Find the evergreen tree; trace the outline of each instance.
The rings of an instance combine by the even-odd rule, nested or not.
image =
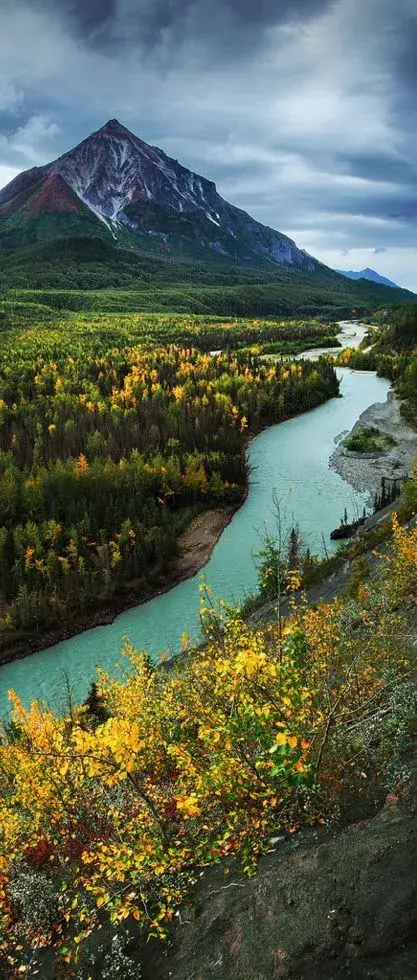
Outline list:
[[[103,699],[99,693],[97,683],[92,680],[88,695],[86,699],[83,703],[87,710],[86,713],[92,721],[95,726],[104,723],[109,717],[109,713],[105,706]]]
[[[288,556],[288,568],[293,569],[299,567],[300,561],[300,538],[299,534],[298,529],[292,527],[289,537]]]

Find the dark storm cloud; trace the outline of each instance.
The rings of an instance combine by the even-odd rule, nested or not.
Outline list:
[[[75,23],[76,23],[81,34],[85,34],[87,37],[92,33],[112,23],[116,16],[116,0],[87,0],[87,3],[82,0],[76,0],[66,3],[68,13]]]
[[[358,153],[350,154],[348,150],[342,155],[333,157],[334,166],[336,170],[342,170],[358,177],[375,181],[390,181],[397,184],[406,184],[413,178],[417,187],[417,162],[392,158],[389,153],[389,146],[386,152],[375,153],[371,151],[367,153]]]
[[[61,10],[69,27],[86,43],[99,48],[114,50],[138,45],[144,50],[149,52],[161,46],[165,48],[188,39],[198,38],[199,43],[212,47],[214,41],[220,49],[228,42],[223,28],[234,30],[233,44],[228,46],[231,53],[237,54],[241,45],[254,44],[267,27],[290,22],[301,24],[328,9],[336,0],[260,0],[259,4],[251,0],[57,0],[35,0],[38,6],[46,9]]]
[[[417,7],[414,1],[404,6],[403,12],[400,5],[398,20],[393,17],[388,22],[388,28],[385,34],[384,53],[386,57],[388,66],[395,75],[397,82],[402,84],[406,90],[415,90],[417,81]]]

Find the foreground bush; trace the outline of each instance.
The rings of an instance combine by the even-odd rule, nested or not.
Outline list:
[[[324,821],[343,789],[358,785],[371,766],[389,761],[394,705],[410,704],[401,694],[410,677],[405,628],[398,609],[415,601],[417,579],[417,531],[409,532],[394,524],[393,544],[380,585],[358,584],[357,596],[312,609],[294,602],[291,620],[254,632],[234,612],[225,612],[223,624],[213,613],[210,596],[201,609],[207,640],[202,649],[186,651],[170,668],[154,669],[148,658],[126,646],[129,667],[116,680],[101,674],[89,708],[79,707],[61,719],[36,702],[27,711],[13,694],[13,719],[0,744],[0,917],[3,953],[17,976],[34,969],[34,963],[51,947],[68,976],[75,976],[77,957],[85,938],[102,923],[132,921],[146,935],[166,936],[169,924],[201,868],[237,854],[245,869],[252,872],[256,858],[278,830],[293,831],[302,820]]]

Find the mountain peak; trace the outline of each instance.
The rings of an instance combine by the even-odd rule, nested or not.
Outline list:
[[[379,284],[397,288],[397,284],[394,282],[381,275],[369,267],[359,271],[349,270],[337,270],[341,275],[354,280],[364,279]]]
[[[116,118],[111,118],[101,127],[95,132],[100,133],[109,133],[112,135],[118,135],[118,136],[127,134],[132,135],[128,129]]]

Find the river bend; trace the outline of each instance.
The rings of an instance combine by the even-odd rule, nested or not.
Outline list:
[[[340,369],[342,398],[331,400],[309,412],[263,431],[249,444],[248,455],[251,471],[249,492],[246,500],[222,534],[204,570],[205,578],[215,594],[231,602],[238,602],[256,588],[257,576],[253,556],[259,548],[260,538],[265,528],[273,533],[275,525],[273,497],[278,496],[286,524],[298,525],[303,538],[313,552],[323,553],[323,541],[330,550],[329,533],[339,522],[346,506],[350,517],[358,516],[367,502],[365,495],[354,491],[329,465],[329,459],[340,437],[349,430],[362,412],[372,403],[385,401],[390,383],[372,373]],[[98,664],[109,670],[119,661],[124,635],[141,649],[146,649],[156,656],[164,650],[171,654],[178,649],[183,631],[196,640],[199,635],[199,602],[198,587],[201,576],[196,576],[144,604],[129,609],[118,616],[111,625],[96,627],[21,660],[3,666],[0,670],[0,715],[8,712],[7,690],[13,687],[26,703],[33,698],[41,698],[55,708],[62,706],[65,686],[64,676],[66,671],[75,700],[85,698]]]

